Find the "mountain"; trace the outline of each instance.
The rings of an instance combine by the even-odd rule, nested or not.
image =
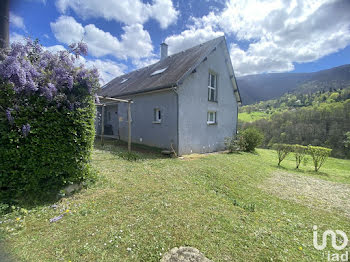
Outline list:
[[[244,105],[250,104],[261,101],[278,98],[287,93],[311,93],[319,91],[327,91],[330,89],[336,89],[349,86],[350,84],[350,64],[316,72],[308,73],[277,73],[253,75],[249,75],[237,78],[237,82]]]

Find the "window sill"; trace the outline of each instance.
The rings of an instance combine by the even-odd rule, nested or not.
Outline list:
[[[154,121],[151,123],[156,124],[161,124],[161,121]]]
[[[218,103],[217,99],[216,101],[208,100],[208,102],[217,103]]]
[[[207,122],[207,125],[217,125],[217,123],[215,122]]]

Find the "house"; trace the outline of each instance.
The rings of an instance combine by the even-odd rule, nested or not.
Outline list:
[[[131,118],[132,142],[176,151],[180,155],[194,153],[204,153],[222,150],[225,148],[224,139],[236,134],[238,113],[238,105],[241,101],[225,38],[222,36],[178,53],[168,56],[168,47],[165,43],[161,44],[161,58],[159,62],[115,78],[103,87],[99,94],[100,96],[124,99],[131,99],[135,102],[131,106]],[[105,107],[105,134],[109,134],[126,141],[128,137],[127,103],[121,103]],[[101,128],[97,128],[98,134]]]

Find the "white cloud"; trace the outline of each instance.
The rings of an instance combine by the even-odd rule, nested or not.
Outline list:
[[[154,0],[152,4],[144,3],[139,0],[125,0],[121,1],[109,0],[57,0],[56,5],[58,9],[61,13],[66,13],[68,9],[72,9],[77,14],[84,19],[91,18],[97,18],[101,17],[107,20],[114,20],[128,25],[145,23],[148,19],[153,18],[157,20],[160,24],[161,28],[167,28],[170,24],[175,23],[179,12],[175,9],[171,0]]]
[[[177,53],[177,52],[190,48],[194,46],[212,39],[223,35],[225,33],[218,31],[213,31],[212,27],[208,25],[207,27],[196,29],[198,28],[192,27],[182,32],[178,35],[172,35],[166,38],[165,41],[168,45],[169,50],[169,54]]]
[[[56,53],[57,52],[66,50],[64,46],[60,45],[55,45],[53,46],[45,47],[45,49],[53,53]]]
[[[153,17],[159,22],[162,29],[166,28],[173,23],[176,22],[179,13],[175,8],[174,10],[173,4],[171,0],[154,0],[154,2],[150,9],[151,11],[151,17]]]
[[[12,12],[10,12],[10,23],[16,27],[22,29],[22,30],[26,30],[23,18],[22,17],[17,15]]]
[[[350,0],[290,0],[286,1],[272,0],[261,1],[257,0],[231,0],[226,2],[225,8],[219,12],[211,12],[207,15],[199,18],[193,18],[193,25],[187,30],[176,36],[172,36],[167,40],[173,40],[176,44],[180,42],[193,42],[193,36],[209,27],[208,34],[213,32],[220,31],[231,37],[247,43],[247,48],[241,48],[236,44],[230,44],[231,59],[237,75],[253,74],[267,72],[277,72],[290,71],[294,69],[293,63],[301,63],[314,61],[329,54],[336,52],[350,44]]]
[[[134,59],[132,62],[133,64],[137,69],[145,67],[155,63],[159,61],[159,58],[154,55],[143,59]]]
[[[87,68],[97,68],[100,74],[100,84],[103,85],[107,83],[116,77],[120,75],[124,74],[127,69],[127,66],[123,64],[114,62],[114,61],[108,59],[104,60],[96,59],[87,59],[83,57],[79,57],[79,58],[76,62],[77,66],[81,64],[82,64]]]
[[[24,37],[23,35],[13,32],[11,32],[9,37],[10,43],[11,44],[15,42],[25,43],[26,41],[25,35]]]
[[[52,22],[50,23],[51,29],[55,36],[57,40],[63,43],[70,44],[74,42],[78,42],[82,40],[84,36],[84,27],[79,23],[72,17],[68,16],[60,16],[57,20],[56,22]]]
[[[82,40],[88,44],[89,52],[92,56],[99,57],[110,55],[120,59],[127,59],[128,57],[136,59],[152,55],[153,48],[151,38],[148,32],[144,30],[142,24],[136,24],[125,26],[123,28],[124,32],[121,36],[120,40],[116,37],[98,28],[93,24],[89,24],[84,27],[72,17],[66,16],[60,16],[57,21],[51,24],[52,30],[57,40],[63,43],[68,44]]]

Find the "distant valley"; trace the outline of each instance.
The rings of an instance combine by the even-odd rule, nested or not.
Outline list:
[[[300,93],[304,94],[309,93],[313,93],[319,91],[328,91],[331,89],[335,89],[344,88],[350,85],[350,64],[310,73],[274,73],[268,74],[250,75],[236,78],[242,99],[244,105],[252,104],[261,101],[279,98],[280,97],[287,93]]]

